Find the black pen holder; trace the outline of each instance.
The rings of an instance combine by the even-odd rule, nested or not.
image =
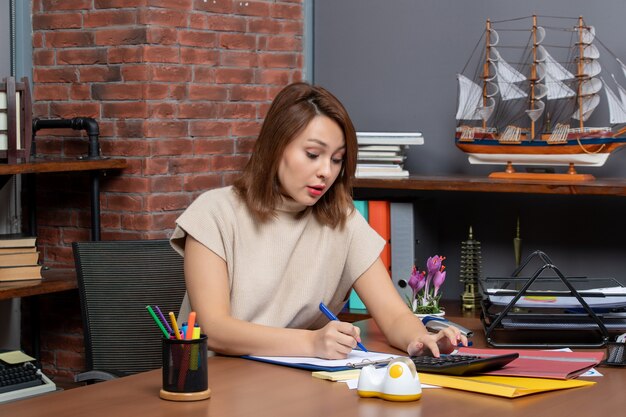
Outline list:
[[[207,344],[207,335],[201,335],[199,339],[188,340],[162,339],[162,357],[163,361],[161,398],[173,401],[195,401],[209,398],[211,393],[208,387]]]
[[[607,350],[606,359],[602,363],[602,365],[617,366],[626,366],[626,342],[607,342]]]

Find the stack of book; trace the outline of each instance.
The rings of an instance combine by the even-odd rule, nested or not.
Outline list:
[[[34,279],[41,279],[41,266],[38,262],[39,254],[35,245],[37,237],[20,234],[6,234],[0,236],[0,282],[7,281],[25,280]]]
[[[357,132],[357,139],[359,148],[358,153],[356,175],[357,178],[383,177],[393,177],[400,178],[409,176],[409,171],[404,169],[404,164],[406,157],[406,151],[410,145],[421,145],[424,141],[421,132],[407,133],[375,132]]]

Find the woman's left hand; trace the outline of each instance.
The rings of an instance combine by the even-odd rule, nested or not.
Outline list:
[[[458,329],[454,327],[448,327],[434,334],[428,333],[418,336],[413,340],[410,343],[407,348],[407,353],[411,356],[419,356],[424,355],[429,352],[434,356],[437,357],[442,353],[450,353],[460,345],[463,346],[467,346],[468,342],[466,337],[462,335]]]

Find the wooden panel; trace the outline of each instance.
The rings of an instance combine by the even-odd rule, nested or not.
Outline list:
[[[54,269],[52,270],[42,270],[43,279],[39,280],[14,281],[8,282],[0,282],[0,300],[21,297],[25,297],[69,290],[77,288],[77,281],[74,269]]]
[[[121,169],[127,166],[125,159],[96,159],[92,160],[71,158],[73,159],[60,159],[31,159],[29,163],[7,164],[0,164],[0,175],[7,175],[52,172],[62,172],[83,171],[109,169]]]

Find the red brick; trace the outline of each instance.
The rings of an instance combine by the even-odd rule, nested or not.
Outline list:
[[[113,82],[122,81],[121,73],[119,66],[90,66],[86,67],[79,67],[80,81],[83,82]]]
[[[108,83],[104,84],[92,84],[92,95],[95,100],[137,100],[142,98],[143,85],[138,83],[127,83],[119,84]]]
[[[143,95],[144,99],[149,100],[153,100],[164,99],[169,98],[170,94],[170,89],[168,84],[164,83],[152,83],[148,84],[143,84]],[[153,70],[149,68],[149,72]]]
[[[70,88],[70,100],[91,100],[91,90],[89,85],[83,84],[72,84]],[[101,135],[102,133],[102,126],[100,126]]]
[[[180,52],[178,46],[155,46],[151,45],[145,47],[143,56],[144,62],[163,63],[180,63]]]
[[[269,100],[267,88],[263,86],[252,86],[234,85],[231,90],[231,101],[265,101]]]
[[[246,19],[242,17],[238,16],[218,15],[210,15],[206,17],[206,24],[205,28],[216,31],[241,32],[246,31]]]
[[[170,172],[174,174],[195,173],[207,172],[211,171],[210,160],[206,157],[200,157],[190,158],[186,157],[184,158],[177,158],[172,160],[170,166]]]
[[[273,18],[286,19],[302,20],[304,18],[303,13],[302,6],[299,4],[293,4],[276,3],[272,4],[270,14]]]
[[[215,69],[210,67],[206,67],[202,66],[203,67],[196,66],[193,70],[193,81],[197,83],[213,83],[215,80]]]
[[[256,38],[254,35],[242,34],[221,33],[219,36],[219,46],[228,49],[254,50],[256,46]]]
[[[85,241],[90,240],[90,230],[86,229],[69,229],[67,228],[63,230],[63,235],[62,242],[69,245],[73,242],[78,241]]]
[[[139,23],[147,25],[158,25],[172,27],[187,27],[187,11],[176,9],[157,9],[151,8],[149,9],[141,9],[139,15]]]
[[[109,145],[109,152],[114,154],[117,156],[145,156],[149,155],[150,151],[150,146],[148,142],[144,140],[131,140],[117,139],[110,142]]]
[[[193,64],[210,65],[214,65],[218,62],[219,58],[219,54],[217,51],[198,48],[181,48],[180,53],[180,62],[183,64]]]
[[[245,103],[221,103],[219,109],[219,114],[221,118],[228,119],[255,119],[257,111],[256,110],[257,108],[255,104]]]
[[[252,153],[256,139],[258,135],[253,135],[255,136],[238,138],[235,144],[235,152],[239,154],[248,154]]]
[[[253,82],[254,78],[254,73],[252,69],[219,68],[214,71],[216,75],[215,80],[218,84],[249,84]]]
[[[90,48],[88,49],[75,49],[61,50],[57,52],[57,64],[75,64],[79,65],[92,64],[107,64],[107,50],[100,48]]]
[[[291,35],[302,36],[304,32],[304,27],[302,21],[282,21],[281,24],[281,28],[279,33],[283,35]]]
[[[35,68],[33,71],[33,76],[34,82],[50,83],[67,82],[74,82],[78,81],[77,72],[74,68]]]
[[[143,199],[140,195],[120,194],[114,194],[108,193],[105,198],[102,207],[103,210],[114,210],[125,211],[138,212],[143,209]]]
[[[89,32],[65,31],[55,31],[53,32],[47,32],[45,36],[45,41],[47,46],[58,48],[79,47],[94,46],[94,38],[93,34]]]
[[[51,66],[55,64],[55,51],[51,50],[44,50],[38,49],[33,52],[33,65],[37,67],[46,66]]]
[[[61,85],[51,84],[39,84],[34,86],[33,95],[34,100],[67,100],[69,97],[69,85],[65,84]]]
[[[178,41],[180,45],[185,46],[195,46],[205,48],[215,48],[217,45],[217,34],[205,31],[191,30],[183,30],[178,32]]]
[[[194,155],[200,155],[223,154],[229,154],[233,153],[234,149],[234,143],[232,139],[227,139],[220,138],[216,139],[196,139],[194,142]]]
[[[148,104],[148,118],[159,119],[171,119],[177,117],[177,106],[172,103],[164,103],[160,102],[155,104]]]
[[[266,68],[297,68],[297,54],[291,53],[260,53],[260,66]]]
[[[217,101],[226,100],[228,96],[228,90],[224,86],[220,86],[201,84],[189,84],[188,96],[189,100],[212,100]]]
[[[125,65],[121,67],[121,75],[124,81],[144,81],[149,80],[149,75],[150,71],[148,66],[144,64],[139,64],[137,65]]]
[[[230,14],[234,11],[233,5],[234,1],[210,1],[198,0],[194,0],[193,6],[194,10],[198,10],[211,12],[223,14],[227,15]]]
[[[150,191],[149,186],[149,181],[147,178],[139,177],[132,177],[126,176],[122,177],[118,176],[119,177],[109,178],[107,182],[107,190],[114,192],[123,192],[146,193]]]
[[[101,212],[101,229],[111,229],[113,228],[118,229],[121,227],[121,215],[117,213]],[[104,240],[109,239],[105,235],[106,232],[101,232],[101,238]]]
[[[81,29],[83,20],[81,13],[55,13],[53,14],[47,13],[45,14],[33,14],[32,19],[32,25],[33,31],[44,30],[73,29]]]
[[[85,28],[93,28],[117,26],[129,26],[136,23],[136,12],[129,10],[101,10],[97,11],[91,11],[84,14],[84,20],[83,24]]]
[[[237,51],[224,50],[220,51],[219,60],[220,65],[227,67],[243,67],[248,68],[253,67],[257,67],[259,63],[258,55],[256,51]]]
[[[215,155],[212,161],[214,170],[223,171],[235,171],[243,169],[248,159],[248,157],[240,155]]]
[[[134,101],[132,102],[106,102],[102,104],[102,112],[104,117],[111,118],[145,118],[148,114],[146,101]]]
[[[98,9],[117,8],[130,8],[143,6],[147,6],[147,0],[94,0],[94,7]]]
[[[231,124],[229,122],[209,121],[191,121],[189,128],[191,137],[219,137],[228,136],[230,133]]]
[[[187,155],[191,154],[193,148],[193,144],[191,140],[181,139],[172,139],[168,138],[152,142],[151,147],[152,154],[162,156],[167,155],[176,156]]]
[[[178,193],[158,194],[154,193],[145,197],[145,209],[150,212],[161,211],[168,211],[184,209],[191,203],[190,197],[186,194]]]
[[[216,118],[218,114],[218,106],[214,103],[194,102],[196,103],[183,103],[179,104],[179,108],[178,117],[185,119],[209,119]]]
[[[276,34],[280,34],[281,27],[281,23],[276,20],[268,18],[259,18],[257,19],[249,19],[248,26],[249,32],[255,33]]]
[[[142,62],[143,58],[143,46],[124,46],[120,47],[108,47],[108,57],[109,63],[137,63]]]
[[[116,131],[118,136],[122,138],[143,138],[143,136],[145,121],[143,120],[122,120],[116,122]]]
[[[154,138],[165,137],[169,138],[174,137],[183,137],[187,135],[188,126],[186,122],[178,121],[152,121],[148,120],[145,125],[145,136],[148,138]],[[176,153],[172,154],[176,156]]]
[[[300,38],[296,38],[291,36],[276,36],[267,38],[267,44],[266,49],[274,51],[293,51],[297,52],[302,50],[302,42]]]
[[[147,42],[150,44],[168,45],[172,45],[177,44],[177,30],[173,28],[165,27],[149,27],[147,33]]]
[[[260,131],[261,127],[261,121],[234,121],[231,123],[232,129],[232,134],[235,136],[257,136]]]
[[[138,27],[140,28],[124,29],[103,29],[96,31],[95,38],[95,45],[110,45],[114,46],[119,45],[132,45],[145,44],[147,39],[145,27]]]
[[[256,82],[263,84],[272,84],[277,85],[284,86],[290,83],[291,79],[291,73],[289,70],[277,69],[270,69],[268,70],[260,70],[257,74]]]
[[[202,174],[198,175],[192,175],[184,177],[184,191],[194,191],[201,190],[203,191],[220,187],[222,186],[222,175],[216,174],[209,174],[205,175]]]
[[[152,66],[152,80],[157,81],[165,81],[182,82],[186,82],[191,81],[191,68],[184,66],[165,65],[161,66]]]
[[[178,175],[175,176],[171,175],[164,176],[155,176],[150,178],[150,188],[152,192],[179,192],[182,188],[183,180],[182,176]]]
[[[193,0],[148,0],[146,5],[153,7],[160,7],[178,10],[191,10],[193,4]]]
[[[164,157],[166,158],[158,158],[152,157],[144,160],[143,163],[144,167],[143,172],[146,175],[152,175],[167,174],[169,171],[169,164],[170,158]]]
[[[91,117],[97,119],[100,117],[100,104],[96,103],[60,103],[51,103],[50,108],[51,114],[56,117],[68,118],[79,117]]]
[[[268,3],[264,2],[254,1],[234,1],[235,11],[240,14],[251,16],[265,16],[269,15],[270,8]]]
[[[91,7],[91,0],[65,0],[61,1],[55,0],[41,0],[42,10],[48,11],[71,10],[78,10],[87,9]]]

